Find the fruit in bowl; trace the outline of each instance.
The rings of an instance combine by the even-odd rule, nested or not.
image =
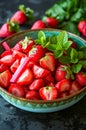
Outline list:
[[[86,93],[86,71],[86,65],[85,67],[86,59],[85,52],[86,48],[85,41],[79,37],[65,31],[53,29],[43,29],[39,30],[27,30],[20,33],[18,33],[2,41],[0,45],[1,54],[0,55],[0,93],[2,97],[10,103],[19,108],[27,111],[36,112],[52,112],[64,109],[70,106],[71,106],[80,100]]]

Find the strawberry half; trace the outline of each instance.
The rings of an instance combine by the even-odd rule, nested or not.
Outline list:
[[[80,90],[81,88],[80,84],[76,81],[73,81],[70,89],[70,94],[72,94]]]
[[[55,69],[55,59],[53,55],[49,54],[46,53],[44,57],[40,59],[40,66],[51,71],[54,71]]]
[[[8,90],[8,92],[9,92],[16,96],[20,97],[24,97],[25,95],[25,93],[23,87],[20,86],[16,84],[11,84]]]
[[[40,96],[38,92],[36,91],[28,91],[26,94],[26,98],[28,99],[35,100],[39,100],[40,98]]]
[[[29,89],[30,90],[40,90],[38,89],[44,86],[44,84],[43,79],[36,79],[30,84]]]
[[[44,78],[51,73],[50,72],[50,71],[47,70],[37,65],[33,65],[33,73],[35,78]]]
[[[37,45],[35,46],[30,50],[28,56],[30,57],[28,58],[32,58],[30,59],[37,62],[45,55],[45,50],[41,45]]]
[[[56,83],[55,87],[56,87],[59,92],[69,91],[71,86],[70,80],[68,79],[64,79]]]
[[[22,85],[26,85],[32,83],[33,79],[33,75],[32,71],[28,68],[26,68],[22,74],[20,76],[17,81],[17,84]]]
[[[39,93],[42,99],[45,100],[53,100],[57,98],[58,97],[58,93],[56,87],[46,86],[47,87],[43,87],[39,89]]]
[[[5,71],[1,73],[0,74],[0,86],[7,88],[9,86],[10,82],[10,80],[12,76],[11,72],[8,70]]]

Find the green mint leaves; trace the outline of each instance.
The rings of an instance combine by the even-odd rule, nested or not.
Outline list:
[[[86,70],[86,46],[75,48],[71,47],[72,43],[71,39],[70,41],[68,35],[66,31],[61,31],[58,35],[46,36],[46,35],[43,31],[39,31],[38,34],[38,38],[35,40],[36,44],[41,44],[43,48],[46,48],[52,52],[53,52],[53,53],[55,57],[56,58],[57,58],[60,63],[65,64],[70,66],[70,68],[71,72],[75,73],[77,73],[83,68],[85,68]],[[72,78],[73,76],[73,74],[71,73]]]

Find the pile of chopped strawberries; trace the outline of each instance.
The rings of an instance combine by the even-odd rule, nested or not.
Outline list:
[[[18,43],[16,43],[14,47],[10,48],[7,42],[4,42],[2,45],[4,48],[5,49],[0,56],[0,85],[10,93],[16,96],[28,99],[35,100],[52,100],[65,97],[75,93],[83,88],[86,84],[86,76],[85,71],[84,73],[82,68],[78,73],[77,73],[73,75],[74,77],[75,78],[71,78],[69,75],[70,71],[68,69],[69,64],[63,64],[58,61],[58,58],[55,58],[54,54],[45,47],[45,48],[40,45],[41,44],[36,44],[35,40],[31,38],[25,37],[25,39],[21,39]],[[72,42],[70,48],[75,48],[76,46],[75,42]]]

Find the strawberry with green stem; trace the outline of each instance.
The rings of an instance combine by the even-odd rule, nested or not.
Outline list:
[[[33,20],[34,16],[33,15],[34,11],[28,7],[26,9],[24,5],[20,5],[19,8],[20,9],[16,12],[14,14],[11,18],[10,20],[13,21],[15,21],[21,25],[25,23],[29,23]]]
[[[5,23],[4,23],[0,29],[0,37],[3,38],[7,37],[15,33],[20,31],[20,28],[18,23],[16,22],[10,22],[9,20]]]

